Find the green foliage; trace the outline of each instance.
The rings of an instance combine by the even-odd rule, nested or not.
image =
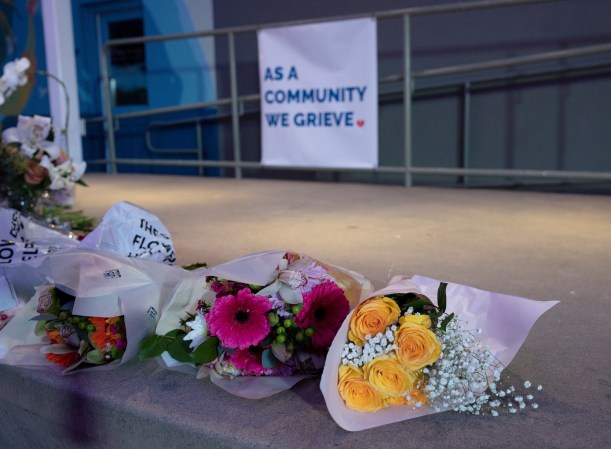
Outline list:
[[[447,303],[447,296],[446,291],[448,283],[441,282],[437,292],[437,306],[435,306],[429,298],[422,294],[412,292],[408,293],[399,293],[386,296],[393,299],[399,306],[402,314],[406,313],[410,308],[416,313],[429,315],[434,328],[441,318],[441,331],[445,330],[448,324],[454,317],[454,313],[447,315],[445,314]]]
[[[209,363],[213,361],[218,355],[218,347],[219,341],[217,337],[210,337],[196,348],[192,353],[193,359],[195,365],[199,365]]]
[[[96,349],[96,350],[89,351],[86,355],[86,361],[93,364],[103,364],[105,361],[103,356],[101,352]]]
[[[203,364],[213,361],[218,355],[218,338],[214,337],[209,338],[192,351],[190,347],[190,340],[183,340],[187,333],[181,329],[175,329],[163,335],[152,335],[141,342],[138,355],[140,361],[150,358],[158,356],[167,351],[171,357],[180,362],[188,363],[192,363],[197,366]]]
[[[71,230],[76,231],[90,232],[94,227],[94,219],[85,215],[82,210],[73,210],[70,206],[62,205],[57,205],[55,206],[48,206],[44,207],[43,214],[44,218],[50,223],[59,225],[67,223],[69,225]]]
[[[162,336],[157,335],[153,335],[143,340],[140,344],[138,356],[140,361],[161,355],[166,350],[167,346],[167,340]]]
[[[191,271],[195,270],[199,268],[206,267],[208,266],[207,263],[203,262],[195,262],[195,263],[184,265],[182,265],[182,268],[186,270]]]

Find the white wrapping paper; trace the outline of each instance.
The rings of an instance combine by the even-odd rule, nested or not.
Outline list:
[[[60,249],[77,247],[78,241],[70,234],[66,234],[50,228],[22,215],[19,211],[12,209],[0,208],[0,266],[14,266],[39,256],[51,253]]]
[[[79,248],[108,252],[134,258],[140,258],[170,264],[174,264],[176,260],[174,246],[169,232],[157,216],[142,208],[127,202],[118,202],[111,207],[104,216],[102,222],[79,244]]]
[[[214,297],[215,293],[205,287],[205,277],[210,276],[256,285],[267,285],[272,281],[281,260],[288,251],[269,251],[249,255],[206,269],[199,270],[191,277],[183,280],[177,287],[171,300],[163,311],[155,333],[162,335],[178,327],[180,320],[185,318],[187,312],[194,312],[199,299],[207,295]],[[224,377],[207,367],[197,368],[190,364],[178,362],[165,353],[157,359],[162,366],[179,371],[196,374],[198,378],[209,376],[212,382],[230,393],[244,398],[257,399],[272,395],[288,389],[310,375],[280,376],[245,376],[232,379]],[[362,275],[342,268],[316,261],[321,265],[326,267],[336,279],[336,283],[342,288],[352,307],[371,294],[371,284]]]
[[[525,340],[531,328],[540,316],[555,305],[559,301],[536,301],[518,297],[485,291],[463,285],[450,283],[447,287],[447,313],[454,313],[463,320],[468,322],[469,328],[483,330],[478,337],[490,350],[505,367],[510,363]],[[321,380],[320,387],[326,402],[329,412],[338,425],[349,431],[357,431],[414,418],[436,412],[432,407],[426,406],[415,409],[409,406],[391,406],[373,413],[364,413],[347,408],[338,391],[338,371],[341,361],[341,353],[347,337],[351,312],[344,321],[329,350]],[[387,287],[373,293],[370,297],[394,293],[422,292],[435,303],[440,282],[423,276],[414,276],[411,280],[406,277],[397,276],[392,279]]]

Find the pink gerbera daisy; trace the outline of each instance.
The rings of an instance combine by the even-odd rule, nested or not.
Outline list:
[[[247,349],[237,349],[234,354],[229,355],[229,361],[238,369],[242,372],[241,375],[261,375],[265,374],[270,370],[268,370],[262,366],[262,350],[259,348],[251,347]]]
[[[299,327],[303,329],[310,327],[314,328],[314,333],[311,338],[314,347],[325,348],[330,346],[343,321],[349,312],[349,304],[342,290],[334,282],[326,281],[314,287],[310,292],[303,295],[303,306],[294,319],[295,324]]]
[[[254,295],[249,288],[241,289],[236,295],[228,295],[217,298],[213,307],[206,317],[211,336],[217,336],[224,347],[234,349],[245,349],[260,343],[270,331],[270,325],[265,314],[271,309],[272,305],[267,297]]]

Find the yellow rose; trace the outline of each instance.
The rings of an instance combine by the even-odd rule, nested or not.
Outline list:
[[[351,365],[340,365],[339,370],[339,375],[338,390],[340,395],[348,408],[361,412],[374,412],[387,406],[386,405],[380,393],[365,380],[361,370]]]
[[[400,364],[396,358],[389,356],[379,356],[366,364],[363,368],[365,379],[384,396],[398,397],[407,395],[411,390],[416,377],[415,374]]]
[[[406,322],[409,322],[421,325],[430,330],[432,323],[430,317],[427,315],[417,315],[409,314],[401,317],[399,320],[400,325]]]
[[[349,340],[362,347],[366,335],[374,336],[381,332],[383,333],[388,326],[395,322],[399,318],[400,310],[396,302],[390,298],[380,296],[368,300],[360,304],[355,310],[351,317],[348,335]]]
[[[407,368],[413,371],[416,371],[435,362],[439,357],[441,353],[441,346],[434,333],[422,325],[405,321],[395,333],[395,343],[398,347],[395,352],[400,362]]]

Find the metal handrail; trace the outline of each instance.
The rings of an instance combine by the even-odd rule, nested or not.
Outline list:
[[[383,19],[402,17],[404,29],[404,74],[385,78],[382,82],[402,82],[405,114],[404,167],[379,167],[364,171],[405,173],[405,186],[411,186],[411,174],[448,174],[452,175],[554,177],[577,179],[611,179],[611,173],[597,172],[576,172],[539,170],[443,168],[433,168],[415,167],[411,165],[411,101],[414,79],[451,74],[493,69],[611,52],[611,45],[602,45],[550,52],[507,59],[427,70],[415,73],[411,72],[410,16],[456,12],[562,1],[558,0],[488,0],[444,5],[417,7],[363,14],[358,14],[321,19],[311,19],[262,25],[245,26],[189,33],[110,40],[103,45],[100,52],[105,101],[105,120],[108,130],[109,159],[90,161],[90,163],[108,163],[112,173],[116,172],[118,164],[234,167],[236,179],[242,177],[242,168],[285,169],[297,169],[293,167],[272,167],[241,160],[239,106],[246,101],[259,101],[259,95],[238,96],[234,38],[237,33],[254,32],[260,29],[368,17]],[[226,35],[229,41],[228,50],[230,70],[230,97],[196,104],[159,108],[136,112],[113,114],[110,99],[108,60],[108,51],[113,46],[137,43],[144,43],[183,39],[209,37]],[[197,161],[169,160],[117,159],[116,154],[113,119],[130,118],[216,106],[231,106],[232,130],[234,145],[234,161]],[[319,167],[298,167],[299,170],[325,171]],[[333,168],[333,171],[359,171],[363,170]]]

